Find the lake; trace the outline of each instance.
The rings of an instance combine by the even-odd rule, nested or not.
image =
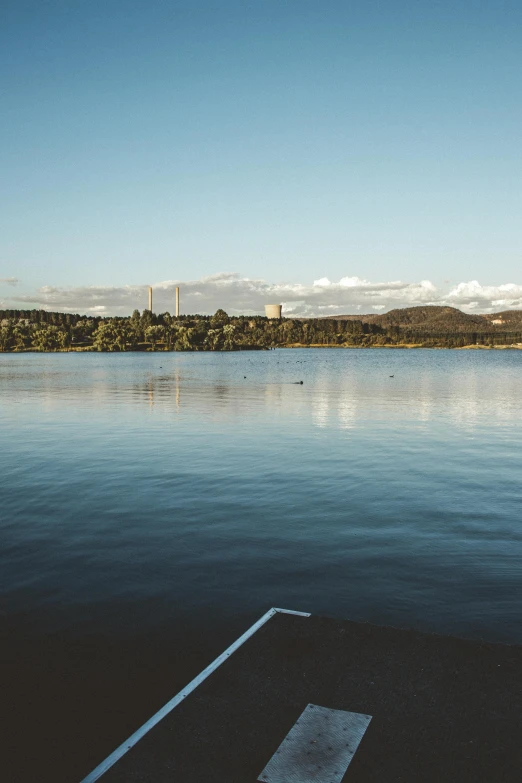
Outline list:
[[[271,605],[327,615],[495,641],[522,642],[519,614],[522,583],[521,461],[522,421],[522,353],[518,351],[282,349],[242,353],[0,354],[0,624],[5,702],[12,759],[18,767],[11,780],[79,780]]]

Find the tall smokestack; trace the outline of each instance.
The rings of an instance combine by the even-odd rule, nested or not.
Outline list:
[[[175,300],[176,307],[175,312],[177,318],[179,315],[179,287],[176,287],[175,292],[176,295]]]
[[[152,288],[153,287],[149,286],[148,291],[148,308],[152,313]]]

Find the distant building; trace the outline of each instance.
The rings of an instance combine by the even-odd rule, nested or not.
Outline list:
[[[265,314],[267,318],[272,319],[282,319],[282,304],[266,304],[265,307]]]

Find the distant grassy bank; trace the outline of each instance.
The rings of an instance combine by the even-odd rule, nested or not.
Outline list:
[[[350,349],[373,348],[406,349],[416,349],[429,348],[435,350],[468,350],[479,349],[484,350],[509,349],[518,350],[522,349],[522,344],[504,344],[492,345],[472,344],[459,346],[439,345],[420,343],[392,343],[388,344],[376,343],[362,345],[342,344],[303,344],[295,343],[277,346],[283,348],[329,348]]]

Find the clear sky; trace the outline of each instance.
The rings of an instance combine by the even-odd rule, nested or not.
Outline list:
[[[307,302],[307,291],[352,289],[353,299],[317,299],[314,306],[353,308],[374,300],[353,298],[362,284],[386,285],[397,280],[417,290],[421,281],[432,281],[434,302],[453,294],[455,304],[487,308],[503,301],[498,286],[513,284],[507,306],[522,306],[522,144],[522,3],[509,1],[339,0],[2,0],[0,7],[0,197],[0,303],[4,306],[96,307],[119,312],[114,292],[172,280],[215,287],[230,292],[229,307],[259,307],[231,293],[253,278],[262,296],[299,290]],[[377,308],[418,301],[385,295]],[[96,285],[96,300],[84,289]],[[477,280],[475,300],[468,283]]]

